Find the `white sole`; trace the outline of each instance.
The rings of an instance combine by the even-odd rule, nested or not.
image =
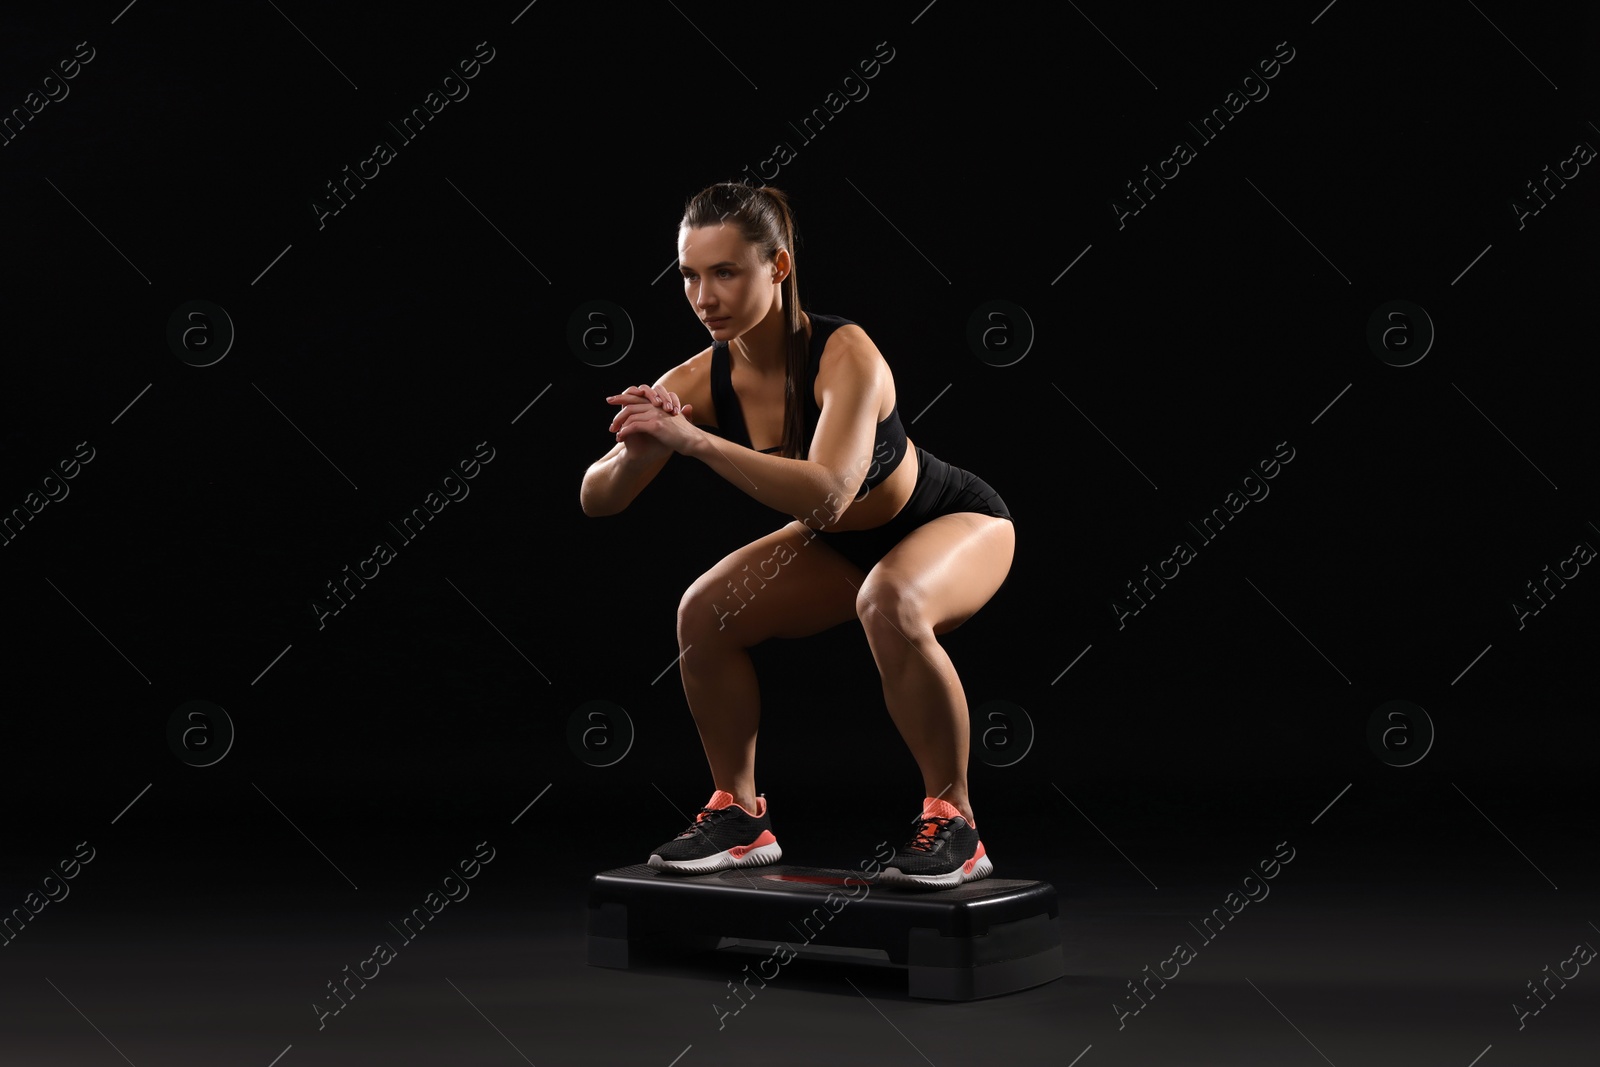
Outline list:
[[[647,865],[656,869],[687,873],[708,873],[729,868],[764,865],[778,862],[782,856],[782,849],[776,841],[754,849],[737,858],[733,858],[729,850],[696,860],[665,860],[658,854],[651,854]]]
[[[945,875],[931,876],[912,876],[892,867],[883,869],[874,881],[883,884],[908,887],[937,889],[950,888],[985,877],[992,873],[993,867],[987,852],[975,864],[970,875],[959,868]]]

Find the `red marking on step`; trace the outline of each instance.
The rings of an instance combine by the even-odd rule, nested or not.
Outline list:
[[[771,880],[834,885],[871,885],[867,881],[853,877],[842,877],[803,875],[785,874],[766,874],[761,877]]]

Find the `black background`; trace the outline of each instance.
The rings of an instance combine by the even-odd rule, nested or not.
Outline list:
[[[972,801],[996,856],[1038,857],[1002,873],[1070,884],[1077,857],[1140,841],[1155,867],[1242,869],[1340,798],[1314,831],[1394,877],[1470,869],[1488,885],[1562,883],[1552,907],[1592,893],[1595,603],[1589,567],[1520,628],[1511,601],[1582,542],[1599,546],[1593,389],[1596,189],[1591,163],[1520,227],[1511,201],[1582,142],[1598,146],[1594,15],[1562,7],[1231,4],[1230,9],[934,3],[753,8],[663,4],[319,8],[141,2],[5,15],[0,107],[10,110],[86,40],[95,57],[0,153],[6,317],[0,507],[9,514],[84,440],[95,458],[0,551],[6,614],[4,908],[85,839],[99,848],[94,888],[44,914],[61,939],[94,914],[228,925],[249,909],[331,913],[340,894],[391,892],[397,910],[481,839],[500,850],[499,905],[575,914],[592,871],[642,860],[712,789],[676,670],[675,608],[685,587],[725,553],[787,521],[682,456],[623,515],[590,520],[577,505],[584,468],[610,448],[608,394],[659,375],[707,344],[670,266],[684,200],[791,145],[797,154],[772,180],[795,204],[802,305],[861,322],[890,362],[913,441],[994,485],[1017,519],[1016,563],[1000,594],[944,639],[974,707],[1000,700],[1024,708],[1037,737],[1020,763],[991,767],[973,744]],[[764,712],[758,784],[786,816],[792,856],[849,865],[915,814],[922,782],[891,721],[859,626],[757,648]],[[312,602],[483,441],[495,458],[396,560],[321,628]],[[469,88],[321,227],[311,204],[483,40],[495,51]],[[637,736],[620,763],[590,767],[566,743],[569,716],[591,699],[624,707]],[[190,767],[167,744],[168,718],[191,699],[224,707],[237,735],[220,763]],[[1037,336],[1019,363],[993,367],[967,345],[969,316],[989,299],[1024,307]],[[195,368],[167,344],[168,318],[191,299],[224,307],[237,334],[225,359]],[[1426,309],[1437,337],[1420,363],[1391,367],[1367,342],[1374,310],[1402,298]],[[1373,710],[1394,699],[1426,708],[1435,736],[1420,763],[1389,767],[1367,742]],[[637,336],[621,362],[596,368],[567,344],[574,309],[594,299],[622,306]],[[1212,545],[1187,530],[1282,441],[1295,456]],[[1210,145],[1188,130],[1285,40],[1295,55]],[[1199,557],[1120,629],[1111,601],[1183,539]],[[894,56],[809,144],[791,129],[882,43]],[[1111,202],[1185,138],[1198,156],[1121,227]]]

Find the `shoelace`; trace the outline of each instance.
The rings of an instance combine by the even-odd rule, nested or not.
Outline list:
[[[721,808],[702,808],[695,822],[687,829],[678,835],[679,838],[704,833],[709,822],[728,813],[732,810],[732,805]]]
[[[917,835],[905,847],[909,850],[924,852],[931,852],[952,833],[949,829],[950,818],[930,815],[921,815],[914,823]]]

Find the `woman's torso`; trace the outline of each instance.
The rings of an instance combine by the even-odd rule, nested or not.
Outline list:
[[[731,359],[729,369],[730,380],[752,448],[759,451],[780,446],[783,436],[785,376],[781,374],[761,375],[745,360]],[[904,506],[916,485],[918,463],[914,443],[907,438],[904,457],[882,482],[870,490],[864,497],[851,502],[837,524],[826,527],[830,530],[852,530],[873,528],[887,522]],[[692,395],[680,393],[680,400],[693,405],[691,421],[698,425],[720,427],[713,397],[710,372],[714,349],[710,347],[688,361],[694,372],[690,385]],[[831,369],[828,353],[836,351],[846,342],[837,335],[855,324],[838,326],[828,338],[818,361],[813,397],[817,411],[822,407],[823,384]],[[896,392],[892,373],[885,369],[886,386],[874,421],[881,424],[896,409]],[[805,316],[807,344],[813,335],[810,315]],[[795,516],[803,521],[809,516]]]

